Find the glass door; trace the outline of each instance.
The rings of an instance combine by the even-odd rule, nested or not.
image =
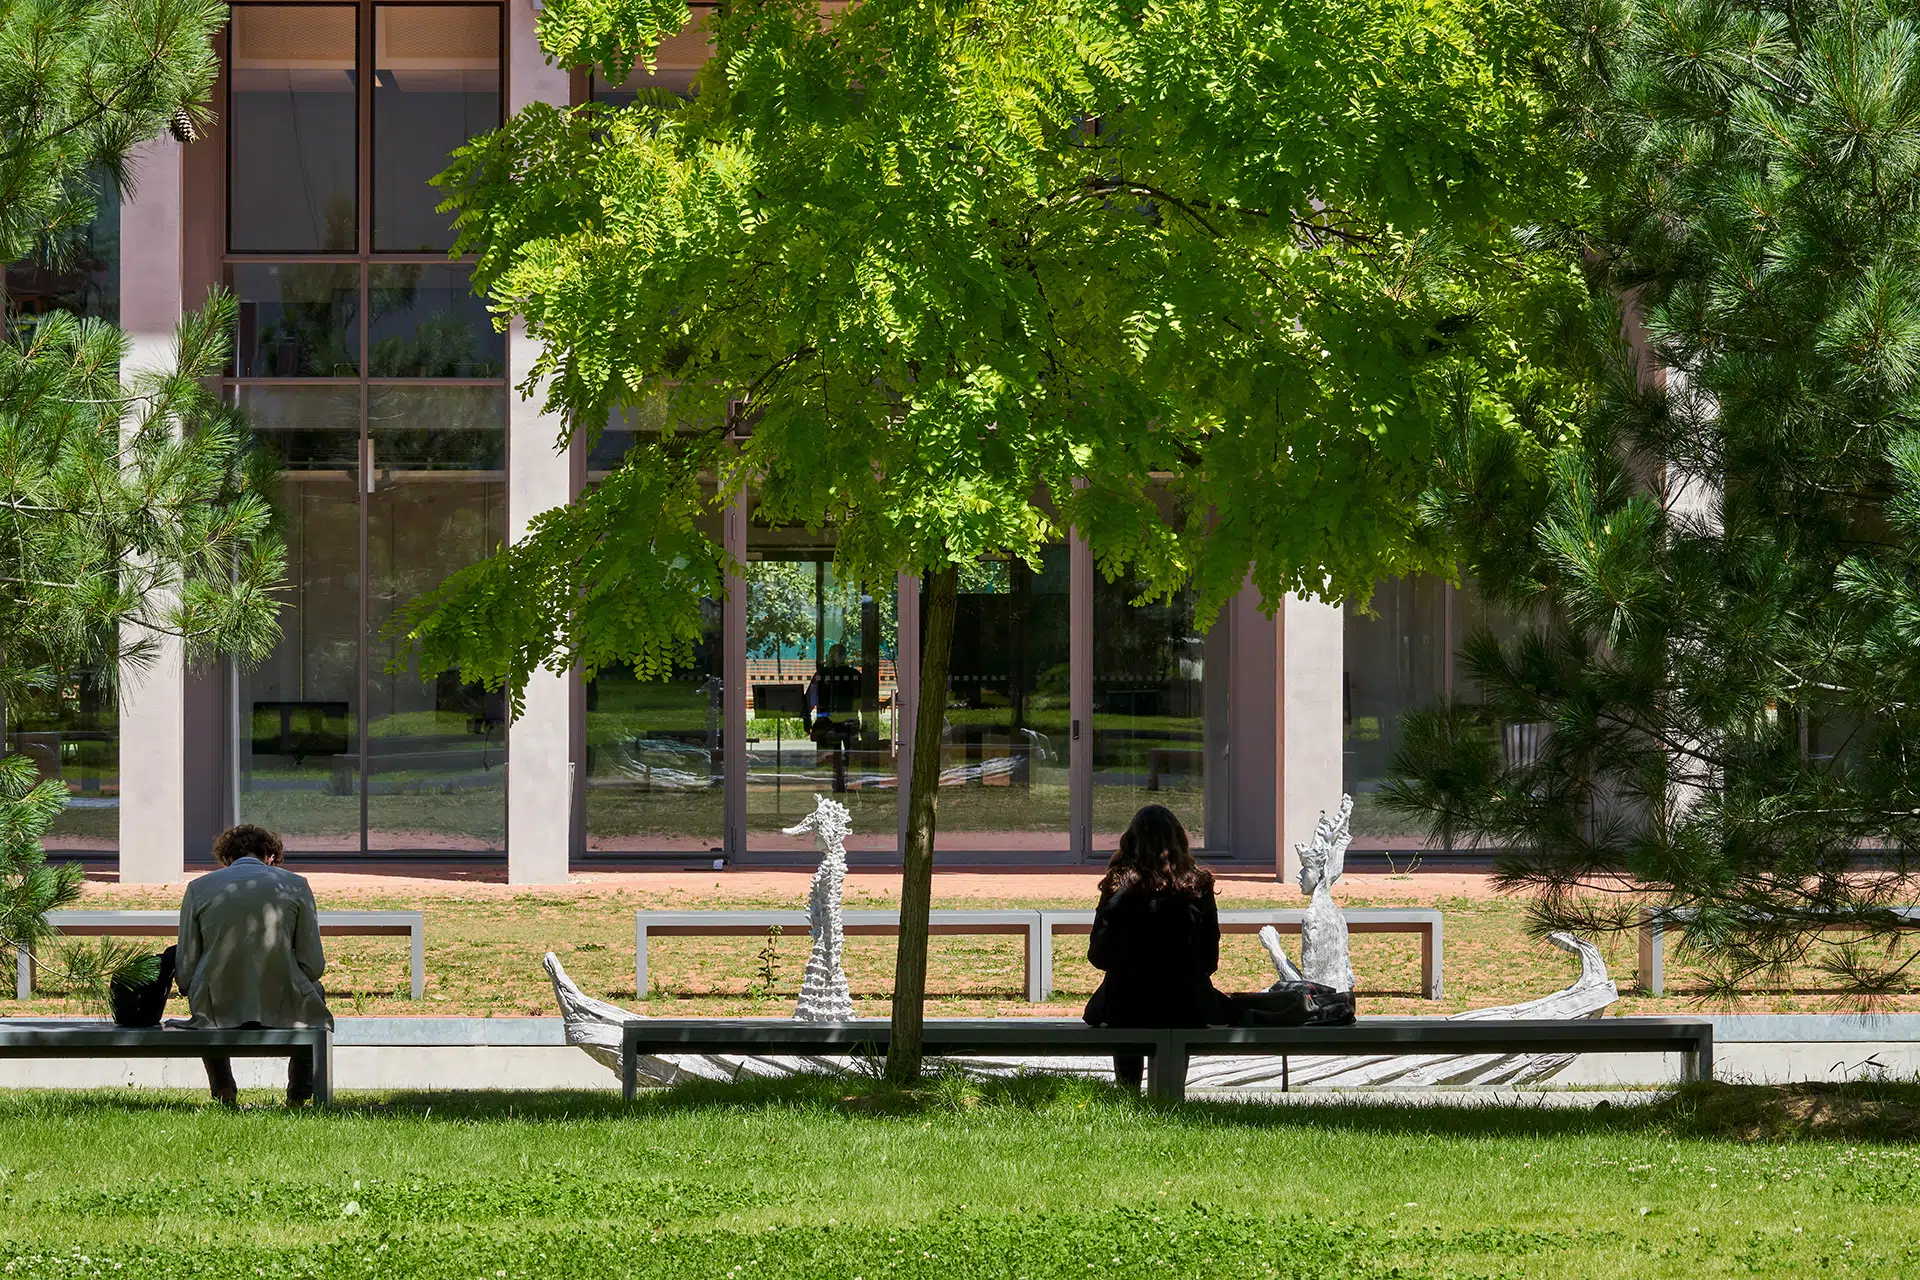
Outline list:
[[[747,649],[746,832],[747,850],[811,850],[811,837],[787,837],[781,832],[814,810],[816,794],[830,795],[850,808],[854,829],[847,848],[890,851],[897,846],[900,729],[897,666],[898,585],[865,583],[845,577],[833,563],[831,547],[804,545],[804,538],[754,529],[747,566],[746,645]]]

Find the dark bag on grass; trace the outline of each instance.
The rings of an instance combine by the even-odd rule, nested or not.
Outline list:
[[[1337,991],[1325,985],[1306,981],[1279,982],[1265,992],[1235,994],[1229,998],[1238,1017],[1238,1026],[1341,1026],[1353,1024],[1356,1016],[1355,998],[1351,992]]]
[[[116,1026],[128,1028],[147,1028],[160,1026],[175,977],[177,947],[169,946],[157,956],[158,966],[156,975],[150,982],[130,982],[116,976],[109,984],[109,996],[113,1021]]]

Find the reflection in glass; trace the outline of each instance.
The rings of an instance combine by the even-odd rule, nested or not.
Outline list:
[[[1424,848],[1424,829],[1418,820],[1386,812],[1377,801],[1391,760],[1401,743],[1400,718],[1405,712],[1429,706],[1446,692],[1449,655],[1448,613],[1452,588],[1441,578],[1421,575],[1378,583],[1366,615],[1351,604],[1344,606],[1343,787],[1356,800],[1351,824],[1356,839],[1371,848]]]
[[[747,620],[747,840],[749,849],[811,849],[811,840],[779,834],[814,809],[814,793],[830,793],[852,810],[854,829],[848,848],[893,849],[897,843],[897,592],[891,582],[879,590],[842,577],[826,548],[772,545],[749,550]]]
[[[705,852],[719,849],[724,825],[723,686],[722,609],[718,600],[702,601],[703,636],[685,665],[677,667],[669,680],[638,681],[625,665],[601,670],[586,688],[586,838],[588,850],[635,852]]]
[[[448,166],[453,151],[501,123],[500,56],[501,9],[496,6],[382,5],[375,8],[373,115],[373,247],[374,251],[424,252],[448,250],[455,243],[450,215],[435,212],[445,195],[429,181]]]
[[[59,852],[110,852],[118,849],[119,805],[119,732],[117,702],[110,682],[98,669],[56,667],[43,687],[15,689],[4,705],[5,753],[23,755],[32,761],[42,779],[64,782],[70,796],[41,843],[47,850]]]
[[[1135,606],[1147,584],[1126,578],[1111,582],[1097,576],[1093,585],[1092,757],[1093,779],[1093,838],[1095,852],[1111,851],[1139,806],[1162,803],[1179,817],[1196,849],[1204,844],[1212,815],[1225,805],[1226,680],[1206,681],[1207,640],[1196,629],[1191,591],[1182,590],[1169,599]]]
[[[683,99],[695,96],[695,78],[712,53],[711,39],[704,26],[710,5],[695,4],[690,6],[692,18],[688,26],[675,35],[663,39],[656,50],[655,65],[651,74],[643,63],[636,63],[623,83],[614,86],[599,70],[593,73],[592,100],[617,107],[631,106],[644,92],[652,100],[664,101],[667,95]]]
[[[1069,848],[1069,555],[1065,546],[1045,548],[1039,573],[1017,560],[986,561],[964,566],[960,575],[943,747],[938,842],[941,849],[1014,851]]]
[[[296,377],[353,377],[359,374],[359,278],[357,266],[325,264],[235,264],[231,273],[237,308],[237,330],[234,347],[237,376],[245,378]]]
[[[372,475],[367,503],[368,591],[368,688],[367,844],[369,851],[481,851],[505,848],[506,705],[504,696],[460,680],[457,671],[423,679],[414,668],[389,673],[400,644],[381,633],[397,609],[498,548],[506,534],[505,441],[506,391],[497,387],[417,388],[375,387],[369,422]]]
[[[112,182],[102,170],[91,174],[96,209],[92,221],[67,244],[52,265],[29,257],[5,266],[6,323],[24,331],[31,326],[33,318],[56,310],[118,324],[119,315],[119,196]]]
[[[281,471],[276,503],[289,559],[280,640],[264,664],[238,675],[234,755],[237,765],[237,819],[271,827],[296,851],[359,852],[361,843],[358,736],[359,618],[359,393],[357,388],[240,387],[238,404],[248,418],[257,447],[271,451]]]
[[[351,6],[234,5],[230,29],[230,105],[225,119],[230,138],[229,224],[230,248],[237,252],[353,251],[357,243],[356,89],[355,82],[356,10]]]
[[[448,265],[372,266],[370,280],[369,373],[374,377],[478,378],[503,376],[505,366],[505,335],[495,330],[483,299],[472,293],[468,267]]]

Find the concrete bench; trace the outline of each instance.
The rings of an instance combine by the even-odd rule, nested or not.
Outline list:
[[[1668,926],[1681,927],[1697,913],[1690,910],[1660,911],[1649,909],[1643,911],[1639,937],[1637,976],[1642,987],[1651,995],[1664,995],[1664,935]],[[1920,905],[1886,908],[1920,929]],[[1851,927],[1846,925],[1835,925],[1836,929]]]
[[[1429,908],[1357,908],[1344,911],[1350,933],[1413,933],[1422,936],[1422,989],[1428,999],[1439,1000],[1443,992],[1443,922],[1440,910]],[[1042,911],[1044,947],[1041,969],[1041,1000],[1052,996],[1054,939],[1056,933],[1087,935],[1091,932],[1095,912],[1088,910],[1060,911]],[[1271,925],[1283,933],[1299,934],[1306,915],[1305,909],[1259,909],[1218,911],[1221,933],[1257,933],[1264,926]]]
[[[53,1020],[0,1020],[0,1058],[16,1058],[291,1057],[306,1054],[313,1067],[314,1099],[324,1107],[332,1103],[332,1030],[322,1027],[297,1029],[123,1028],[100,1022]]]
[[[424,916],[420,911],[342,911],[319,911],[318,916],[321,936],[406,936],[410,938],[411,997],[416,1001],[424,999]],[[150,910],[85,910],[49,912],[47,921],[63,936],[116,936],[177,937],[179,918],[178,911]],[[30,948],[21,948],[17,954],[17,998],[22,1001],[31,1000],[37,959]]]
[[[807,912],[792,910],[688,911],[636,911],[636,950],[635,973],[637,998],[644,998],[648,988],[648,945],[651,936],[760,936],[776,924],[783,930],[811,934]],[[1026,998],[1031,1002],[1042,1000],[1045,938],[1041,912],[1029,910],[934,910],[929,917],[931,935],[1023,935],[1025,939]],[[847,936],[899,934],[898,910],[852,910],[842,912],[843,931]]]
[[[1680,1052],[1684,1079],[1712,1079],[1713,1025],[1706,1019],[1639,1017],[1629,1018],[1487,1021],[1434,1018],[1370,1018],[1348,1027],[1281,1027],[1136,1030],[1097,1027],[1066,1019],[926,1020],[924,1046],[929,1056],[1097,1055],[1140,1054],[1148,1059],[1148,1092],[1157,1099],[1184,1099],[1187,1063],[1197,1054],[1304,1056],[1607,1052]],[[830,1056],[883,1056],[891,1029],[884,1019],[815,1023],[790,1020],[648,1019],[623,1023],[621,1070],[624,1097],[636,1096],[638,1056],[683,1053]]]

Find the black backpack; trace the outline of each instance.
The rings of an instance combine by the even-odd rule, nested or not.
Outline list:
[[[1281,981],[1264,992],[1236,994],[1229,998],[1238,1016],[1237,1026],[1342,1026],[1352,1024],[1356,1018],[1355,994],[1308,981]]]

